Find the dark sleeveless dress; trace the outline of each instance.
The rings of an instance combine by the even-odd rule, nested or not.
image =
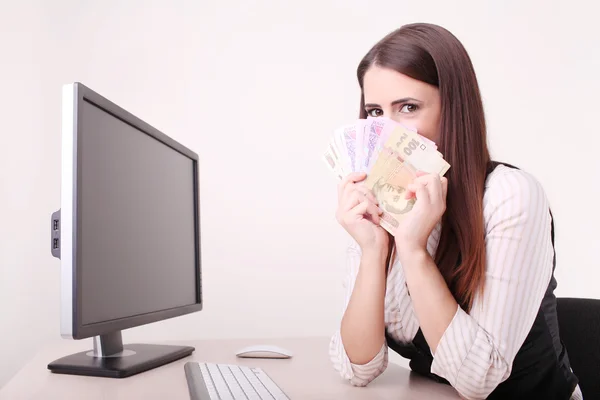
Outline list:
[[[559,331],[556,307],[556,299],[553,293],[557,283],[554,277],[554,271],[556,264],[556,258],[554,257],[553,271],[551,279],[530,332],[515,357],[511,374],[505,381],[499,384],[487,399],[525,399],[568,400],[571,396],[579,380],[571,370],[567,351],[559,336]],[[386,329],[386,339],[388,347],[406,358],[410,359],[410,368],[416,372],[444,384],[450,384],[447,380],[431,372],[431,367],[433,360],[432,354],[420,328],[410,344],[398,343],[389,334]],[[492,162],[487,170],[487,174],[493,171],[496,166],[501,164],[511,168],[517,168],[509,164]],[[552,227],[551,238],[554,246],[554,225],[552,220]]]

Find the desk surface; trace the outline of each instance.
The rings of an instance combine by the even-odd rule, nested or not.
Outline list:
[[[189,400],[189,395],[183,365],[189,361],[200,361],[235,364],[260,367],[293,399],[317,399],[322,400],[333,399],[356,400],[363,399],[375,400],[384,399],[459,399],[457,392],[448,385],[439,384],[422,377],[396,364],[390,363],[386,371],[366,387],[354,387],[342,380],[330,363],[328,352],[329,338],[287,338],[262,341],[253,339],[237,340],[209,340],[170,342],[165,344],[181,344],[194,346],[196,350],[191,356],[149,371],[123,379],[89,377],[54,374],[47,369],[48,363],[65,355],[91,348],[91,340],[77,341],[60,340],[37,354],[0,392],[0,399],[14,400],[23,399],[65,400],[76,399],[152,399]],[[243,359],[235,357],[235,351],[244,346],[262,343],[278,345],[291,350],[295,355],[290,359]]]

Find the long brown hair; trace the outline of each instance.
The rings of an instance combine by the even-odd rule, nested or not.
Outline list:
[[[420,23],[406,25],[387,35],[368,52],[358,66],[357,75],[361,90],[360,118],[368,117],[364,108],[363,78],[368,68],[374,65],[391,69],[408,76],[435,86],[439,89],[441,104],[440,140],[437,147],[451,166],[448,172],[448,191],[446,211],[442,220],[442,228],[440,240],[435,256],[435,261],[455,298],[462,308],[467,311],[471,309],[475,293],[483,290],[486,258],[483,210],[483,200],[486,172],[490,159],[483,106],[476,76],[470,58],[463,46],[456,37],[444,28],[431,24]]]

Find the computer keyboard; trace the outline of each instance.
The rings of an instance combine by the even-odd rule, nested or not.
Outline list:
[[[236,400],[240,399],[249,400],[291,400],[267,374],[260,368],[236,365],[195,362],[187,362],[184,366],[191,400]]]

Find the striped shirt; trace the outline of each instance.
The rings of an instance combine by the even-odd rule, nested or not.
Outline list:
[[[542,187],[534,177],[524,171],[499,165],[488,176],[483,200],[486,237],[486,279],[483,298],[476,295],[471,311],[467,313],[459,307],[437,346],[430,371],[446,379],[466,399],[485,399],[496,387],[510,376],[513,361],[531,328],[551,278],[554,254],[551,238],[549,204]],[[419,329],[419,323],[413,308],[402,267],[396,257],[386,278],[384,317],[386,328],[392,338],[403,343],[411,342]],[[347,356],[339,328],[331,338],[329,353],[335,369],[354,386],[366,386],[383,372],[388,364],[388,348],[385,343],[371,361],[362,365],[352,364]],[[348,265],[344,283],[345,295],[343,312],[348,305],[360,263],[361,251],[354,241],[348,248]],[[439,240],[441,229],[439,222],[428,239],[427,250],[433,257]],[[583,399],[578,385],[571,400]]]

